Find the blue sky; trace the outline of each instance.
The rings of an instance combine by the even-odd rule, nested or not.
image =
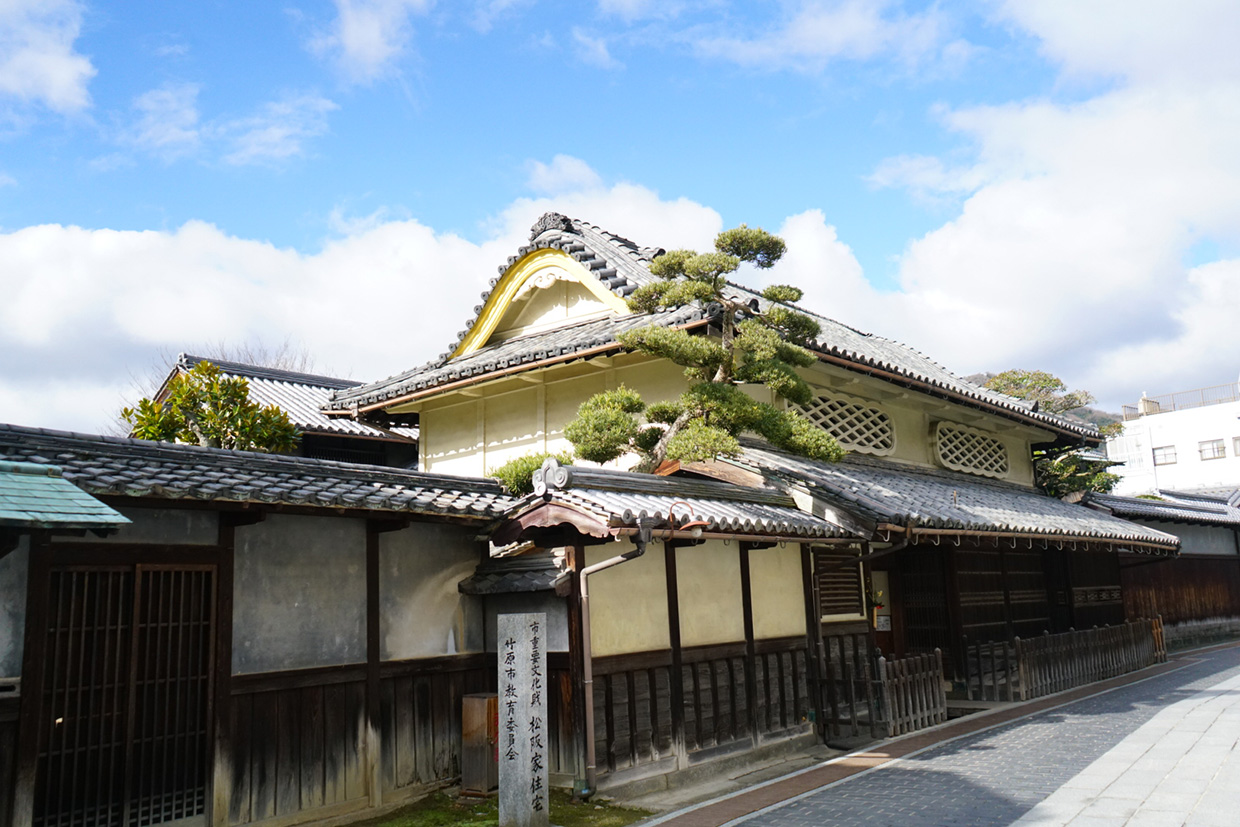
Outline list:
[[[717,230],[745,221],[784,233],[792,251],[774,277],[803,285],[816,309],[861,328],[909,343],[960,373],[1020,366],[1053,370],[1113,408],[1140,395],[1236,381],[1240,294],[1240,59],[1233,54],[1240,12],[1225,2],[952,2],[584,0],[342,0],[297,3],[12,1],[0,8],[0,263],[0,420],[97,431],[161,354],[248,343],[305,347],[319,370],[370,380],[433,358],[451,340],[486,283],[542,210],[557,209],[653,246],[706,246]]]

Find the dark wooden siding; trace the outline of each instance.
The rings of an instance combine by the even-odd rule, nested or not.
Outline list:
[[[274,675],[234,676],[230,719],[233,777],[229,823],[242,824],[367,798],[364,767],[365,745],[364,725],[365,703],[364,669],[349,667],[305,670]]]
[[[16,781],[18,699],[14,697],[6,697],[0,694],[0,827],[10,827],[10,821],[13,804],[13,794]]]
[[[840,565],[846,561],[858,559],[859,552],[849,549],[814,549],[815,569],[818,582],[820,616],[824,617],[838,615],[859,615],[864,612],[859,565]]]
[[[897,553],[899,569],[904,648],[908,653],[930,653],[937,647],[945,651],[951,650],[947,598],[945,587],[944,554],[942,549],[935,547],[912,546]]]
[[[1161,615],[1165,624],[1193,620],[1240,615],[1240,557],[1197,557],[1185,555],[1176,559],[1151,563],[1148,558],[1134,556],[1122,561],[1121,572],[1125,614],[1131,619]]]
[[[1077,629],[1086,629],[1096,626],[1115,625],[1124,622],[1124,606],[1121,586],[1118,556],[1114,553],[1094,552],[1068,552],[1072,592],[1072,626]]]

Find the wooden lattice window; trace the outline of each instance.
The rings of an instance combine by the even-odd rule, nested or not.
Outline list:
[[[816,574],[819,597],[820,616],[824,618],[859,617],[864,615],[860,564],[855,562],[859,555],[857,551],[850,549],[815,549]]]
[[[895,434],[891,419],[885,412],[858,399],[836,394],[819,391],[807,406],[796,406],[808,419],[832,435],[843,447],[860,452],[881,455],[891,454],[895,445]]]
[[[936,427],[936,450],[940,463],[949,469],[991,477],[1005,477],[1009,469],[1007,448],[1001,441],[984,432],[963,426],[941,422]]]

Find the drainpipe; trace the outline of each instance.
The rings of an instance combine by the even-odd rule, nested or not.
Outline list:
[[[649,517],[641,517],[638,522],[638,530],[634,538],[635,549],[584,568],[580,573],[580,601],[582,625],[583,676],[586,753],[586,788],[581,791],[581,797],[586,800],[595,793],[597,777],[596,762],[592,653],[588,579],[594,573],[642,556],[653,535],[655,520]]]

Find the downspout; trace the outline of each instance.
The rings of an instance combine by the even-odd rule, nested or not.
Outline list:
[[[588,580],[592,574],[642,556],[652,538],[655,522],[653,518],[643,517],[638,520],[638,530],[634,537],[634,549],[582,569],[580,573],[580,599],[582,631],[583,677],[586,753],[585,788],[579,793],[584,800],[595,794],[597,778],[596,761],[591,631]]]

